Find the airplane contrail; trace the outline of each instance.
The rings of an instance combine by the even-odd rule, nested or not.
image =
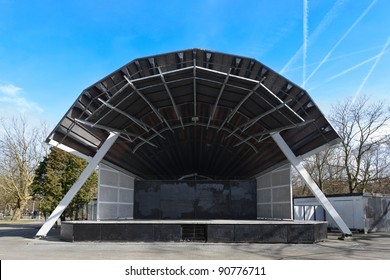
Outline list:
[[[387,48],[390,43],[390,37],[389,37],[386,42],[379,54],[378,54],[374,63],[365,77],[359,87],[354,96],[352,100],[352,102],[353,104],[360,93],[367,81],[376,67],[381,58],[385,52]]]
[[[372,47],[368,48],[353,52],[348,53],[333,57],[328,59],[328,63],[330,61],[336,61],[341,59],[359,54],[366,52],[375,50],[380,49],[382,49],[383,45],[382,43],[380,46]],[[289,71],[293,71],[302,70],[303,67],[301,66],[296,66],[298,67],[289,68]],[[307,67],[310,66],[318,65],[319,61],[318,61],[307,64],[306,65]],[[375,59],[377,55],[373,56],[370,61]],[[389,51],[387,49],[385,53]]]
[[[386,53],[390,51],[390,50],[385,50],[384,52],[376,55],[368,59],[353,66],[327,79],[326,82],[328,82],[337,78],[350,72],[355,69],[368,63],[376,59],[380,56],[381,56]]]
[[[365,16],[369,11],[375,4],[377,1],[378,0],[373,0],[371,3],[364,11],[359,17],[343,35],[332,48],[328,53],[317,66],[310,75],[309,75],[304,83],[306,84],[310,79],[319,69],[328,59],[332,54],[334,51],[340,44],[349,34],[354,28]]]
[[[308,39],[308,45],[311,42],[315,41],[315,40],[322,32],[333,19],[341,7],[345,0],[338,0],[332,7],[329,11],[321,21],[320,23],[315,29],[311,35]],[[303,50],[303,44],[279,72],[282,74],[287,70],[290,66],[301,54]]]
[[[357,64],[327,79],[322,83],[315,86],[307,90],[310,91],[319,87],[325,84],[342,76],[374,60],[378,58],[380,54],[376,54],[376,55]],[[386,49],[383,53],[382,55],[390,51],[390,49]]]
[[[303,0],[303,61],[302,80],[302,87],[306,86],[305,85],[306,75],[306,68],[307,52],[308,32],[308,15],[309,11],[308,6],[308,1],[310,0]]]

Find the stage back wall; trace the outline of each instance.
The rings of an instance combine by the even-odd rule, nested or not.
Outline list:
[[[256,210],[256,180],[243,180],[239,181],[135,181],[134,208],[134,219],[256,219],[257,215]]]

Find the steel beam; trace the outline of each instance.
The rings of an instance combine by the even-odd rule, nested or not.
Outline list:
[[[193,90],[194,106],[194,117],[197,117],[197,94],[196,77],[196,61],[194,58],[193,63]]]
[[[281,103],[284,103],[283,100],[282,100],[276,95],[267,87],[262,83],[258,84],[272,96],[276,99]],[[286,105],[286,108],[294,115],[299,119],[302,121],[304,121],[304,119],[293,110],[290,106]],[[293,123],[290,119],[286,119],[288,120],[292,123]],[[284,116],[284,114],[281,115]]]
[[[333,219],[341,231],[344,236],[351,236],[352,234],[350,230],[340,216],[326,197],[306,170],[303,165],[301,159],[295,156],[295,155],[288,145],[284,140],[279,133],[272,133],[271,136],[275,142],[290,162],[300,175],[312,192],[322,206]]]
[[[241,101],[233,110],[224,121],[220,127],[219,130],[223,129],[221,128],[227,123],[225,122],[230,122],[230,121],[239,109],[245,102],[248,98],[249,99],[252,94],[260,87],[261,83],[259,81],[246,96]]]
[[[256,137],[265,135],[266,134],[270,134],[280,132],[291,129],[300,127],[305,126],[309,124],[314,122],[315,120],[316,119],[312,119],[310,120],[304,121],[300,123],[288,125],[276,128],[277,129],[268,130],[262,131],[264,132],[257,133],[252,135],[252,137]]]
[[[276,129],[268,130],[264,130],[263,132],[254,134],[248,137],[235,145],[235,147],[247,142],[248,141],[253,138],[260,137],[259,139],[256,139],[257,143],[259,143],[269,138],[272,133],[275,133],[290,129],[297,128],[311,123],[315,121],[313,120],[309,120],[301,123],[291,125],[283,126],[285,127],[280,127]]]
[[[246,130],[257,122],[264,117],[280,109],[285,106],[286,103],[282,103],[275,107],[252,119],[239,126],[235,129],[234,129],[232,133],[227,136],[226,138],[229,138],[232,134],[236,132],[240,129],[242,129],[241,132],[245,132],[245,130]]]
[[[127,82],[126,80],[126,84],[119,89],[115,94],[110,97],[107,101],[108,102],[114,98],[118,95],[125,89],[129,86],[130,86]],[[100,107],[95,110],[94,111],[91,115],[86,118],[86,120],[89,120],[96,112],[100,111],[100,109],[104,107],[102,104]]]
[[[150,142],[139,135],[129,132],[125,130],[122,130],[106,126],[96,124],[81,120],[77,119],[75,119],[75,121],[83,124],[89,126],[101,129],[103,129],[109,132],[113,132],[119,134],[123,134],[129,137],[125,139],[130,141],[132,143],[137,139],[139,139],[144,142],[154,147],[158,147],[156,145]],[[134,137],[134,139],[131,139],[130,137]]]
[[[160,133],[150,126],[137,118],[130,115],[116,107],[100,99],[97,99],[111,109],[123,115],[128,118],[134,122],[147,132],[148,132],[151,130],[157,134],[160,137],[164,139],[166,138],[160,134]]]
[[[69,153],[85,160],[88,162],[90,162],[92,158],[92,157],[85,155],[73,149],[52,139],[50,139],[48,144],[58,148]]]
[[[74,197],[95,169],[100,162],[117,139],[119,135],[115,133],[111,133],[101,147],[80,175],[76,182],[73,185],[46,221],[39,230],[35,236],[39,238],[46,237],[48,232],[59,218]]]
[[[136,118],[114,106],[106,102],[100,98],[98,98],[99,101],[112,110],[113,110],[121,114],[129,119],[135,123],[147,132],[148,132],[147,124],[144,123],[140,120]]]
[[[169,129],[173,132],[173,131],[171,128],[171,127],[167,121],[161,114],[147,98],[141,93],[139,89],[137,89],[133,83],[130,80],[127,76],[124,76],[124,77],[129,84],[138,95],[145,101],[156,115],[160,120],[160,121],[165,123]]]
[[[205,127],[207,128],[208,127],[219,130],[219,127],[214,125],[209,125],[209,127],[206,123],[202,123],[196,122],[198,123],[193,122],[195,123],[188,123],[184,124],[184,127],[189,127],[198,125],[199,126]],[[252,138],[252,139],[254,138],[250,136],[247,141],[241,136],[237,134],[232,134],[241,141],[249,146],[257,153],[258,153],[258,149],[252,144],[250,143],[246,143],[248,140]],[[134,153],[145,143],[138,143],[133,150],[133,154]],[[231,133],[231,130],[227,128],[221,128],[228,133]],[[158,132],[162,133],[168,130],[168,128],[164,128]],[[153,135],[147,139],[149,141],[153,139],[157,135]],[[182,128],[181,126],[173,126],[172,129],[177,129]]]
[[[230,74],[232,69],[230,67],[229,71],[226,76],[223,84],[221,88],[215,103],[213,108],[212,112],[208,121],[207,128],[209,127],[211,120],[213,120],[218,104],[224,90],[228,81],[229,77]]]
[[[170,90],[167,84],[164,76],[162,72],[160,67],[158,67],[158,70],[160,74],[160,76],[166,91],[167,92],[169,97],[170,97],[171,102],[178,120],[179,120],[183,128],[183,122],[177,107],[176,103]]]

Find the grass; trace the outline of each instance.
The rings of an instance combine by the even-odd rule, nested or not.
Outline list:
[[[5,220],[0,220],[0,224],[25,224],[35,222],[40,222],[43,220],[37,219],[24,219],[13,221],[7,219]]]

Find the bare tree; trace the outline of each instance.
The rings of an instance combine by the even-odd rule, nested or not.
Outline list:
[[[0,191],[5,193],[7,197],[12,198],[14,205],[12,220],[20,219],[28,201],[31,197],[30,187],[33,181],[35,174],[35,169],[39,164],[47,148],[43,141],[46,134],[46,126],[34,127],[29,127],[26,117],[20,116],[21,117],[1,121],[0,144]]]
[[[339,155],[338,146],[333,146],[325,149],[308,158],[306,158],[304,162],[304,166],[318,186],[325,194],[330,194],[345,193],[347,184],[346,184],[344,168],[342,161]],[[300,179],[293,176],[293,185],[296,189],[295,194],[301,195],[305,195],[310,194],[304,183]]]
[[[390,123],[390,115],[384,102],[371,103],[367,97],[363,96],[355,102],[347,100],[334,107],[331,119],[339,133],[342,140],[339,150],[339,155],[343,160],[349,193],[358,192],[365,192],[369,184],[383,171],[383,167],[378,166],[379,162],[377,156],[379,150],[390,140],[390,135],[386,129]]]
[[[328,148],[318,153],[307,159],[305,163],[305,167],[308,171],[319,187],[323,192],[326,184],[326,182],[331,176],[332,178],[332,171],[330,167],[330,163],[331,159],[330,159],[332,152],[332,148]]]
[[[13,200],[13,198],[7,193],[0,190],[0,218],[4,216],[8,213],[11,208],[12,210],[12,205],[14,205]]]
[[[341,138],[341,144],[329,148],[305,160],[305,166],[322,191],[327,194],[362,192],[370,191],[375,192],[390,193],[390,135],[389,131],[390,127],[390,112],[387,110],[385,102],[371,103],[367,97],[362,97],[354,103],[349,100],[345,100],[333,108],[333,113],[331,116],[331,120],[339,134]],[[304,194],[306,190],[299,180],[295,180],[296,192]]]
[[[374,150],[370,155],[372,164],[373,167],[369,168],[371,170],[371,183],[369,183],[367,187],[367,191],[374,193],[390,193],[390,158],[389,160],[390,152],[390,145],[381,145],[378,149]],[[368,169],[368,167],[365,168]]]

